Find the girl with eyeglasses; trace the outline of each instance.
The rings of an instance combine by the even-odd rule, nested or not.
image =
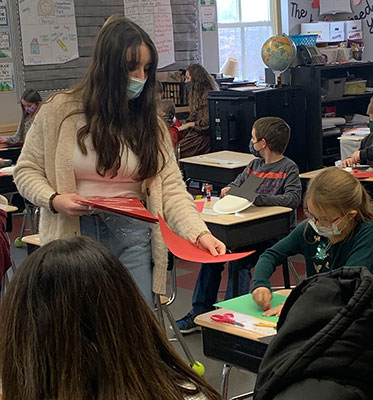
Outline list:
[[[369,195],[357,179],[350,173],[335,167],[331,167],[323,170],[316,176],[310,180],[304,200],[306,220],[301,223],[285,238],[280,241],[261,255],[255,268],[252,291],[255,302],[266,311],[269,307],[272,295],[269,279],[278,265],[282,264],[288,257],[298,254],[304,255],[305,259],[307,277],[317,274],[327,272],[343,266],[365,266],[373,273],[373,212]],[[265,312],[264,315],[279,315],[283,306],[278,306]]]

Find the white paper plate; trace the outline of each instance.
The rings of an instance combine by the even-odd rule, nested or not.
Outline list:
[[[13,174],[13,173],[15,166],[13,165],[14,166],[5,167],[0,169],[0,172],[8,174]]]
[[[239,212],[247,208],[254,203],[246,199],[239,197],[231,195],[227,195],[216,202],[213,207],[213,211],[214,211],[219,214],[233,214],[237,212]]]

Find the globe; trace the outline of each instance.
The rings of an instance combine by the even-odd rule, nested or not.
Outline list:
[[[265,65],[271,69],[274,73],[277,79],[277,81],[281,74],[291,65],[294,60],[296,56],[296,47],[294,43],[287,35],[283,34],[284,35],[279,35],[273,36],[266,40],[262,47],[261,53],[262,59]]]

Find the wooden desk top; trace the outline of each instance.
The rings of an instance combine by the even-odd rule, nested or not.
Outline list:
[[[268,334],[261,333],[250,331],[241,327],[234,325],[212,321],[210,317],[217,314],[224,314],[228,312],[233,312],[226,309],[222,308],[210,312],[198,315],[195,319],[194,322],[199,325],[219,331],[238,336],[249,339],[258,341],[262,337],[268,336]],[[283,289],[275,292],[286,296],[290,295],[291,289]],[[252,317],[258,320],[258,322],[268,322],[267,320],[254,317]]]
[[[13,134],[17,131],[18,125],[18,123],[2,123],[4,124],[0,124],[0,136],[3,135],[8,135]]]
[[[203,212],[200,214],[205,223],[211,223],[228,226],[242,223],[276,215],[281,214],[288,213],[292,211],[292,209],[287,207],[277,206],[265,206],[257,207],[253,205],[244,210],[239,213],[239,216],[234,214],[219,214],[215,215],[204,213]],[[211,203],[211,210],[213,205],[219,198],[213,197]],[[205,198],[205,208],[207,203]]]
[[[0,209],[3,210],[8,213],[14,212],[18,210],[19,209],[15,206],[11,205],[6,205],[0,204]]]
[[[310,179],[317,175],[320,172],[325,168],[320,168],[322,169],[319,169],[303,173],[302,173],[299,175],[301,179]],[[360,181],[367,182],[373,182],[373,177],[371,177],[367,178],[359,179]]]
[[[197,156],[189,157],[180,159],[179,162],[216,167],[222,168],[231,169],[246,167],[251,160],[255,158],[252,154],[236,152],[228,151],[221,151]]]
[[[26,243],[27,244],[35,245],[36,246],[40,246],[40,239],[39,234],[32,234],[34,235],[29,235],[22,237],[22,242]]]
[[[176,115],[178,113],[185,113],[190,112],[190,106],[175,106],[175,111]]]

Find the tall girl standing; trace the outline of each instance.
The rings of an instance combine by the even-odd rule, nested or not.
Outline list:
[[[155,95],[155,75],[158,57],[155,47],[147,33],[134,23],[123,17],[116,16],[109,19],[98,34],[89,70],[80,84],[68,91],[54,95],[39,110],[28,135],[15,171],[15,181],[20,193],[34,204],[41,206],[40,237],[42,244],[57,238],[67,238],[77,235],[84,234],[100,241],[114,253],[128,269],[148,303],[152,305],[152,290],[157,293],[165,293],[166,281],[167,251],[157,225],[150,226],[146,223],[123,216],[104,213],[90,215],[91,209],[79,202],[91,196],[103,196],[107,197],[126,196],[136,197],[145,202],[149,211],[155,215],[160,212],[177,233],[216,255],[225,252],[225,245],[210,234],[194,207],[191,196],[186,192],[174,155],[167,127],[157,118]]]

